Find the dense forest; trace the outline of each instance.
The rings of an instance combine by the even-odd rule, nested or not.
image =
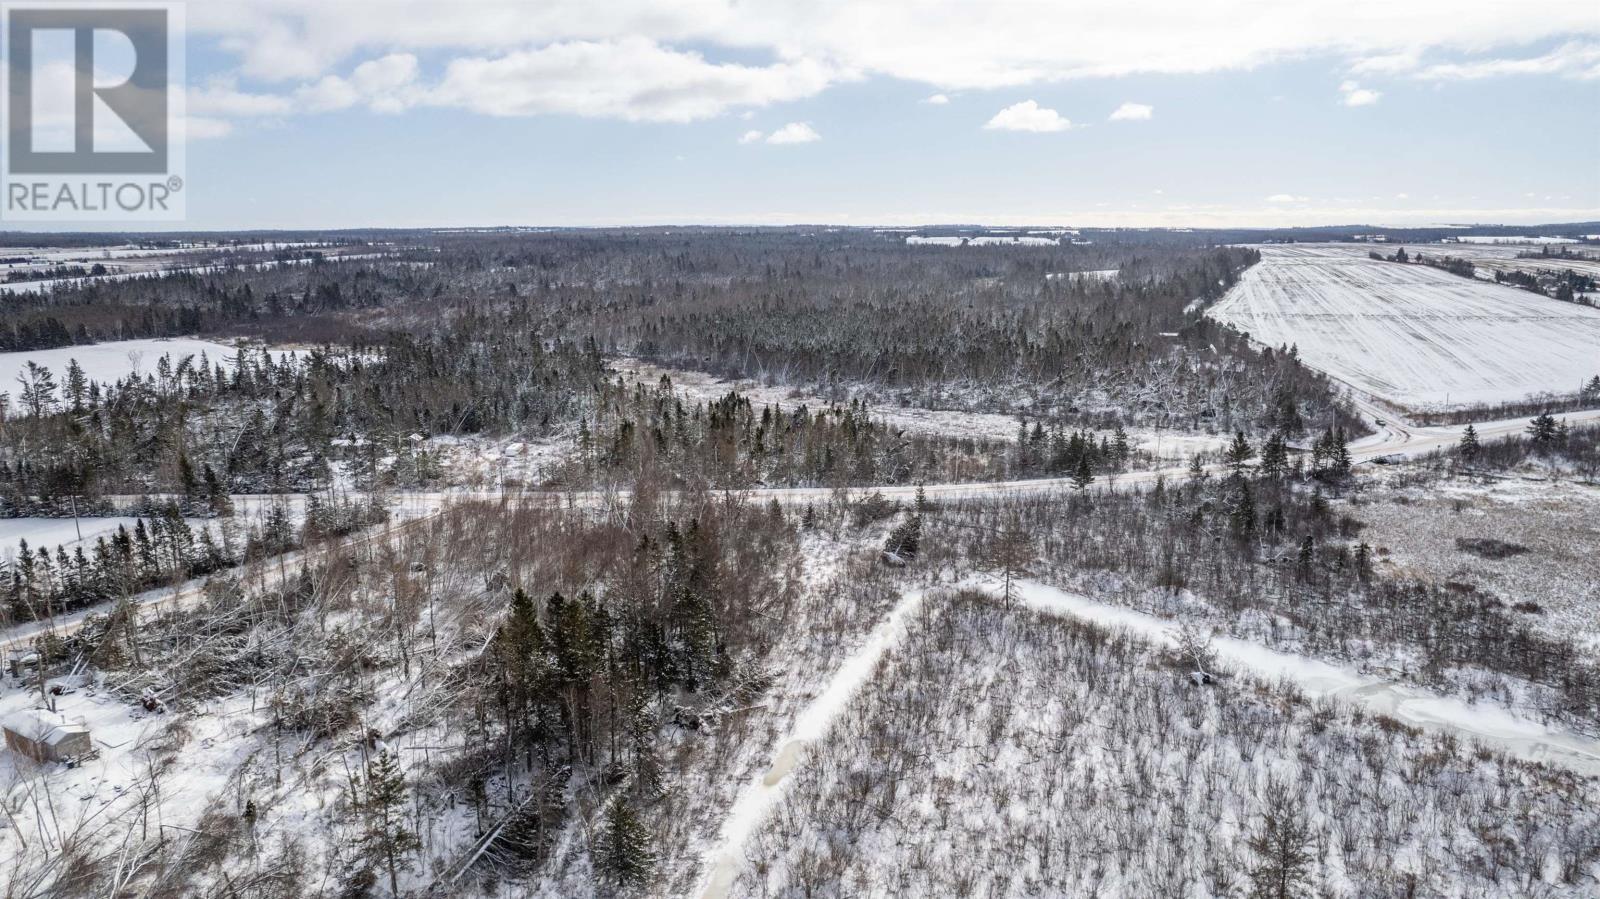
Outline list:
[[[632,408],[624,414],[604,372],[604,355],[621,351],[670,364],[809,385],[847,409],[853,388],[897,402],[961,409],[985,404],[1060,432],[1139,425],[1299,435],[1333,426],[1363,432],[1324,378],[1300,365],[1292,348],[1259,350],[1196,311],[1224,291],[1256,254],[1134,234],[1087,246],[980,248],[907,247],[896,238],[862,230],[820,234],[774,230],[443,236],[398,254],[427,256],[232,269],[113,281],[7,298],[10,347],[30,348],[150,335],[194,334],[316,346],[290,356],[243,352],[230,359],[164,359],[153,372],[107,384],[89,383],[80,370],[28,370],[0,407],[0,514],[64,514],[63,502],[113,493],[163,492],[202,502],[208,493],[314,491],[347,474],[362,486],[434,484],[441,475],[412,435],[548,436],[588,427],[598,449],[585,463],[610,468],[639,464],[637,441],[677,410]],[[933,452],[912,439],[904,449],[856,411],[849,432],[808,440],[805,445],[855,460],[853,482],[1064,473],[1059,446],[1036,465],[995,458],[999,446],[950,446]],[[782,483],[833,483],[842,461],[799,459],[775,475]],[[809,432],[838,423],[831,410],[814,409],[805,418]],[[762,462],[740,477],[768,481],[775,463]],[[1075,271],[1114,271],[1115,278],[1052,277]],[[740,417],[705,411],[707,423]]]

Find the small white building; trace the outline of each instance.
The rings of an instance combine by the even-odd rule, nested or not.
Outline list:
[[[6,748],[41,763],[50,762],[72,762],[88,756],[93,752],[90,731],[85,724],[70,721],[61,715],[44,709],[30,709],[9,714],[0,725],[3,730]]]

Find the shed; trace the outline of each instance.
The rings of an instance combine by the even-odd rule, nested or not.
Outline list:
[[[85,724],[70,721],[60,714],[41,709],[31,709],[14,713],[6,717],[0,726],[3,730],[6,746],[10,750],[39,762],[72,762],[91,755],[93,751],[90,731]]]

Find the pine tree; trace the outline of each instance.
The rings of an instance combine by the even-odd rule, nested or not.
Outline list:
[[[1529,423],[1527,431],[1536,447],[1542,450],[1556,443],[1558,435],[1558,427],[1555,419],[1547,412],[1543,412]]]
[[[1231,471],[1234,478],[1242,479],[1247,471],[1249,461],[1256,457],[1256,451],[1250,444],[1242,431],[1237,431],[1234,439],[1225,451],[1224,459]]]
[[[1072,476],[1072,487],[1081,492],[1087,489],[1095,479],[1088,457],[1086,455],[1080,457]]]
[[[1470,464],[1475,461],[1480,451],[1480,446],[1476,430],[1472,425],[1468,424],[1461,437],[1458,444],[1458,451],[1463,460]]]
[[[1297,556],[1297,573],[1302,581],[1310,580],[1314,570],[1315,556],[1315,542],[1313,537],[1308,534],[1303,539],[1300,545]]]
[[[1247,538],[1255,534],[1257,522],[1255,503],[1249,482],[1240,477],[1236,479],[1237,489],[1233,497],[1229,514],[1230,526],[1236,536]]]
[[[1260,470],[1263,475],[1276,479],[1284,477],[1289,471],[1289,462],[1287,448],[1287,442],[1282,431],[1274,431],[1263,444],[1260,457]]]
[[[597,865],[603,877],[610,881],[623,886],[636,886],[646,881],[655,860],[649,833],[623,798],[617,797],[611,800],[606,809],[604,825],[601,835]]]
[[[387,871],[392,896],[399,896],[398,875],[404,855],[420,847],[418,837],[405,826],[404,813],[406,801],[404,776],[392,754],[382,749],[369,762],[360,793],[358,807],[363,827],[358,845],[370,862],[381,862]]]

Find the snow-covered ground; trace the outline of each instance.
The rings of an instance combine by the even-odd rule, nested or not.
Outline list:
[[[944,246],[949,247],[972,246],[1056,246],[1060,243],[1059,239],[1035,236],[1003,235],[979,235],[970,237],[956,236],[908,236],[905,242],[909,245]]]
[[[59,544],[70,548],[81,539],[91,545],[96,537],[112,533],[121,525],[132,531],[138,520],[131,517],[42,518],[34,517],[19,518],[0,518],[0,561],[12,561],[18,553],[19,541],[25,539],[34,551],[43,546],[53,551]]]
[[[1600,372],[1600,310],[1547,299],[1514,288],[1468,280],[1431,267],[1370,260],[1348,245],[1261,246],[1262,259],[1206,314],[1250,334],[1258,342],[1272,346],[1297,346],[1301,360],[1365,392],[1411,408],[1437,408],[1518,401],[1537,393],[1574,391]]]
[[[1296,654],[1269,649],[1254,642],[1230,637],[1215,637],[1211,645],[1224,667],[1269,681],[1290,683],[1308,695],[1355,703],[1414,727],[1452,735],[1531,761],[1559,765],[1589,776],[1600,777],[1600,741],[1544,725],[1504,709],[1446,696]],[[1025,606],[1045,614],[1066,616],[1117,629],[1166,646],[1178,628],[1175,622],[1034,582],[1022,581],[1012,587]]]
[[[1465,235],[1454,238],[1461,243],[1500,245],[1515,245],[1519,244],[1530,245],[1570,244],[1578,243],[1577,239],[1555,236],[1519,236]]]
[[[731,893],[740,896],[1226,897],[1269,894],[1249,882],[1269,843],[1255,840],[1269,818],[1303,824],[1307,872],[1286,895],[1586,896],[1600,867],[1594,843],[1567,839],[1600,826],[1593,806],[1597,781],[1506,761],[1446,733],[1429,733],[1285,682],[1247,675],[1196,688],[1160,647],[1140,637],[1083,628],[1076,601],[1063,621],[1057,595],[1029,590],[1037,611],[966,598],[920,604],[899,647],[883,656],[872,679],[795,762],[785,791],[746,841]]]
[[[1600,491],[1581,484],[1514,479],[1483,482],[1461,479],[1423,487],[1381,488],[1365,492],[1349,512],[1368,526],[1361,536],[1377,550],[1381,573],[1433,582],[1466,585],[1509,606],[1531,603],[1536,607],[1519,614],[1532,626],[1551,635],[1576,641],[1600,654],[1600,530]],[[1513,546],[1502,559],[1471,551],[1458,542],[1488,538]]]
[[[132,373],[149,374],[155,372],[157,361],[164,355],[171,355],[174,364],[186,356],[194,356],[197,364],[203,352],[210,364],[231,367],[238,351],[233,345],[194,338],[167,338],[127,340],[49,349],[0,353],[0,383],[13,384],[29,360],[52,370],[58,386],[62,385],[69,360],[76,359],[90,381],[111,383]],[[285,352],[295,352],[273,350],[274,358]]]

